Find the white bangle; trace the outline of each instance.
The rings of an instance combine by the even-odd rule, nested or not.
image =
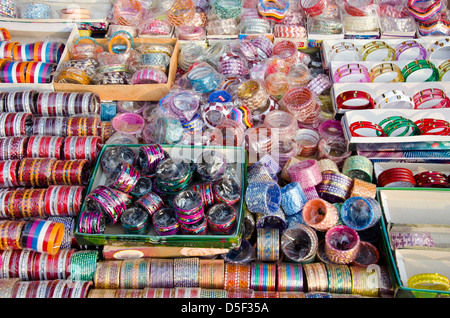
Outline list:
[[[397,90],[391,90],[386,92],[375,98],[375,109],[414,109],[414,103],[413,98],[407,95],[403,91]]]

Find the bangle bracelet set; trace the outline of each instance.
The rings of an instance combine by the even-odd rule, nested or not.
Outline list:
[[[341,92],[336,98],[336,106],[338,110],[374,109],[436,109],[449,107],[450,103],[450,99],[442,89],[436,88],[427,88],[411,94],[406,94],[404,91],[395,89],[389,90],[375,97],[363,90],[350,90]]]
[[[415,121],[413,121],[402,116],[392,116],[384,119],[378,123],[375,123],[367,121],[357,121],[350,124],[349,129],[353,137],[363,137],[374,136],[374,133],[369,131],[375,131],[375,137],[404,137],[422,135],[437,135],[448,136],[450,132],[449,128],[450,124],[445,120],[430,118],[426,118]],[[365,134],[358,132],[360,130],[364,130]]]

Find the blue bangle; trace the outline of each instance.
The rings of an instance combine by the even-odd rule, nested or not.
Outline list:
[[[340,210],[340,215],[344,224],[353,229],[359,231],[367,229],[374,226],[379,220],[381,216],[381,207],[379,203],[374,199],[369,197],[357,197],[351,197],[344,202]]]
[[[245,196],[245,200],[248,210],[253,213],[274,214],[277,212],[281,204],[281,190],[277,182],[274,181],[256,180],[248,184]]]
[[[217,72],[211,67],[204,66],[200,66],[195,68],[188,73],[187,77],[195,91],[203,93],[207,93],[211,92],[217,88],[220,83],[220,79]]]
[[[124,30],[119,30],[117,31],[111,35],[110,40],[110,41],[116,36],[121,33],[123,33],[127,35],[130,39],[130,50],[133,46],[133,36],[128,32]],[[117,54],[122,53],[124,53],[120,51],[122,50],[118,50],[114,48],[112,48],[112,51]]]
[[[5,76],[5,80],[7,75],[8,82],[6,83],[14,83],[13,77],[11,76],[15,76],[12,73],[13,64],[18,62],[12,61],[7,64],[7,70],[6,75],[4,71]],[[5,66],[4,70],[6,68]]]
[[[281,206],[286,215],[292,215],[300,212],[305,204],[308,200],[306,196],[303,191],[303,190],[298,182],[292,182],[281,188]]]

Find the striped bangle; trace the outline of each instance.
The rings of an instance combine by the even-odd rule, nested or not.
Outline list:
[[[308,264],[304,264],[303,267],[306,279],[308,292],[328,292],[328,278],[326,269],[325,264],[321,263],[310,263]]]
[[[175,258],[173,261],[173,275],[174,273],[173,283],[175,288],[180,287],[198,287],[199,281],[199,258],[193,257],[188,257],[184,258]]]
[[[199,264],[199,287],[203,289],[224,289],[224,272],[225,264],[224,260],[218,259],[209,260],[207,259],[200,259]]]
[[[150,266],[150,282],[149,287],[154,288],[174,288],[174,259],[164,259],[152,258]]]
[[[280,242],[279,244],[280,239],[279,237],[280,233],[278,229],[270,228],[257,228],[257,247],[256,254],[257,252],[256,258],[261,261],[277,261],[280,256]]]
[[[250,287],[255,291],[275,292],[276,288],[276,281],[277,267],[276,263],[254,262],[251,265],[251,276],[252,278]]]
[[[301,264],[289,263],[285,262],[277,263],[277,291],[282,292],[303,292],[303,279],[304,281],[303,272],[303,268]]]

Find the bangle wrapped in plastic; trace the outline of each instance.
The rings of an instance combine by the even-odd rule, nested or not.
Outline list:
[[[137,26],[142,18],[144,13],[144,9],[139,1],[135,0],[119,0],[114,4],[113,13],[113,17],[116,22],[121,25],[132,26]]]
[[[360,239],[358,233],[353,229],[347,226],[343,225],[339,225],[334,227],[327,231],[325,238],[325,253],[328,258],[333,262],[337,264],[349,264],[354,261],[357,255],[359,248]]]
[[[315,229],[322,232],[328,231],[328,230],[337,225],[339,218],[338,212],[335,206],[321,198],[315,198],[308,201],[304,206],[302,212],[303,219],[306,224]]]
[[[345,201],[348,197],[352,186],[352,179],[343,173],[331,171],[326,171],[322,173],[322,181],[317,187],[317,191],[320,197],[332,203],[341,203]]]
[[[282,234],[280,239],[281,249],[286,258],[295,263],[306,264],[314,261],[318,250],[319,240],[316,232],[312,228],[307,225],[295,222],[293,222]]]
[[[340,215],[344,224],[353,229],[359,231],[367,229],[373,227],[379,220],[381,216],[381,209],[380,205],[376,200],[372,198],[356,197],[351,197],[346,200],[342,206],[340,211]]]
[[[176,26],[180,26],[185,25],[194,18],[195,10],[194,3],[190,0],[177,0],[174,4],[170,9],[167,15],[167,17],[171,25]]]
[[[320,106],[317,101],[316,97],[312,91],[305,87],[293,87],[287,91],[282,100],[288,112],[292,113],[296,117],[299,122],[305,123],[311,119],[316,117],[320,111]]]
[[[303,208],[307,201],[308,201],[303,191],[303,190],[298,182],[292,182],[281,188],[281,206],[286,215],[292,215],[300,212]]]
[[[206,216],[207,217],[208,227],[214,234],[222,234],[227,235],[231,233],[235,230],[235,226],[236,222],[237,214],[235,210],[231,205],[224,203],[220,203],[214,205],[208,209]]]
[[[281,190],[278,184],[274,181],[252,181],[247,187],[245,198],[246,203],[249,210],[254,213],[272,214],[277,212],[280,206],[281,202]]]
[[[217,15],[220,19],[234,19],[239,17],[242,11],[242,5],[241,0],[230,0],[222,1],[216,0],[212,3],[212,7]]]
[[[98,210],[102,211],[105,215],[106,220],[107,224],[116,224],[119,220],[121,215],[127,208],[131,202],[131,196],[117,190],[109,188],[105,186],[99,186],[89,193],[85,198],[86,206],[87,210]]]
[[[342,172],[348,176],[353,179],[355,178],[360,179],[367,182],[371,182],[373,173],[373,165],[371,161],[365,156],[355,155],[356,156],[351,156],[346,159],[342,168]]]
[[[298,49],[294,42],[293,42],[289,40],[285,40],[275,43],[275,44],[273,48],[273,55],[285,60],[289,66],[295,64],[298,60],[298,56],[299,54]]]
[[[219,73],[213,68],[209,66],[197,66],[189,71],[187,77],[192,87],[196,92],[205,93],[209,93],[216,90],[221,82],[221,78]]]

